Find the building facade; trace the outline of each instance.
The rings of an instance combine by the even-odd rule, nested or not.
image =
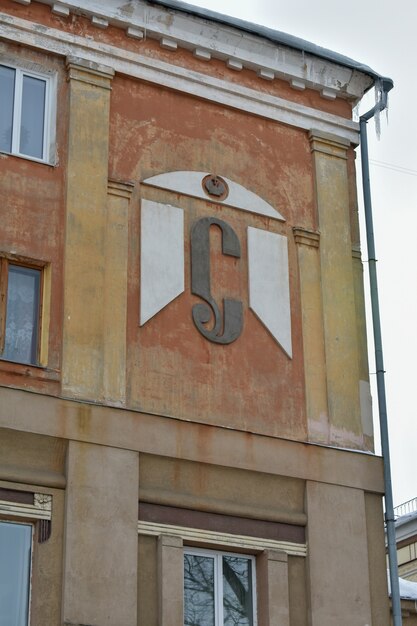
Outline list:
[[[182,626],[254,625],[263,626],[383,626],[389,623],[382,508],[383,482],[381,458],[374,456],[353,150],[360,139],[351,109],[379,78],[370,68],[288,36],[200,10],[177,2],[0,0],[0,184],[2,203],[0,230],[0,542],[5,557],[0,565],[0,625]]]
[[[395,507],[394,511],[396,518],[395,527],[396,525],[396,538],[399,573],[400,577],[411,582],[417,582],[417,555],[416,551],[417,547],[417,497]]]
[[[401,600],[402,617],[404,626],[414,626],[417,622],[417,561],[416,550],[417,528],[417,499],[414,498],[395,507],[394,512],[396,519],[395,525],[398,567],[399,581],[399,589]]]

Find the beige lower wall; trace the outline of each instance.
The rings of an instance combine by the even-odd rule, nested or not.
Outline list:
[[[381,549],[382,542],[385,546],[385,539],[383,521],[383,510],[381,498],[375,494],[367,493],[365,496],[365,502],[367,533],[368,555],[368,566],[371,574],[370,579],[371,608],[372,614],[372,624],[385,624],[389,623],[389,610],[386,559]]]
[[[39,434],[60,439],[86,442],[161,456],[188,460],[218,466],[282,476],[348,486],[380,494],[384,490],[381,458],[372,455],[272,437],[262,436],[246,432],[173,419],[167,417],[57,398],[20,390],[0,387],[0,427]]]
[[[303,480],[259,472],[252,472],[240,469],[145,454],[140,454],[140,500],[172,506],[258,519],[273,519],[290,523],[305,524],[304,503],[304,494],[305,484]]]
[[[364,493],[359,490],[307,481],[306,499],[308,522],[308,561],[311,626],[346,626],[359,625],[363,626],[372,624],[368,554],[365,501]],[[382,622],[377,626],[387,626]]]
[[[306,559],[301,557],[291,556],[288,561],[289,591],[290,621],[290,626],[308,626],[308,611],[307,590],[306,567]]]
[[[387,626],[389,619],[387,608],[381,502],[380,495],[359,489],[276,474],[151,454],[9,430],[0,430],[0,450],[4,452],[0,466],[0,479],[9,479],[13,472],[18,476],[16,482],[4,482],[9,488],[26,489],[22,475],[31,475],[60,482],[67,490],[32,485],[32,489],[53,494],[52,535],[46,543],[36,546],[32,598],[32,626],[60,626],[65,623],[105,626],[159,626],[158,590],[160,586],[157,537],[137,536],[138,498],[144,494],[153,503],[258,520],[266,519],[291,524],[306,525],[308,544],[307,558],[288,555],[288,562],[272,562],[287,578],[278,589],[288,589],[288,626],[349,626],[353,624]],[[347,455],[353,464],[355,457],[352,453],[323,450],[341,457]],[[312,450],[311,463],[317,448],[304,446],[302,454]],[[181,559],[177,559],[178,579],[182,576]],[[368,460],[364,455],[357,455],[359,461]],[[204,544],[206,548],[226,548]],[[332,465],[319,471],[330,472]],[[318,473],[318,467],[312,467],[312,473]],[[65,542],[65,560],[61,559]],[[65,620],[61,621],[61,604]]]
[[[45,616],[52,626],[60,624],[61,610],[63,562],[62,564],[63,540],[64,512],[64,498],[65,494],[62,490],[42,489],[42,493],[50,493],[53,498],[53,519],[51,523],[51,537],[44,543],[38,543],[35,535],[33,565],[33,572],[40,575],[32,575],[31,626],[42,626],[45,622]]]
[[[158,626],[158,587],[157,546],[157,538],[149,536],[139,536],[138,543],[138,626]]]
[[[280,624],[280,626],[290,626],[288,563],[288,558],[287,554],[276,551],[266,550],[259,555],[256,560],[256,573],[258,604],[258,620],[259,626],[269,626],[269,624]]]
[[[86,624],[92,626],[137,626],[137,505],[139,470],[137,453],[130,451],[70,441],[67,460],[67,481],[64,556],[63,620],[65,624]]]
[[[0,428],[0,480],[8,480],[19,483],[29,483],[37,485],[45,485],[51,487],[65,487],[65,463],[68,442],[63,439],[9,429]]]
[[[181,538],[163,534],[158,537],[157,548],[157,566],[158,588],[158,622],[159,626],[176,626],[184,623],[184,606],[183,595],[184,591],[183,564],[183,542]]]

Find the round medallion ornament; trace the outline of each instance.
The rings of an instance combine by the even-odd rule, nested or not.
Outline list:
[[[214,199],[218,200],[222,200],[226,199],[229,193],[228,185],[224,179],[219,176],[209,174],[203,178],[202,183],[202,188],[206,194]]]

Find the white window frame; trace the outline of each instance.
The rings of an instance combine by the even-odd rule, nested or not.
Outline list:
[[[214,594],[215,616],[215,626],[223,626],[224,621],[223,610],[223,574],[222,562],[223,556],[239,557],[252,561],[251,571],[252,575],[252,597],[253,619],[253,626],[257,626],[257,602],[256,579],[256,557],[252,555],[240,553],[205,549],[184,547],[183,554],[186,555],[204,556],[214,559]]]
[[[0,59],[0,65],[16,71],[15,79],[12,132],[11,152],[1,150],[4,154],[9,154],[42,163],[53,164],[55,157],[55,135],[56,113],[56,72],[44,73],[17,65],[7,59]],[[42,158],[36,157],[22,153],[19,148],[20,144],[21,120],[22,103],[23,81],[24,76],[31,77],[45,82],[44,134],[43,137],[43,154]]]

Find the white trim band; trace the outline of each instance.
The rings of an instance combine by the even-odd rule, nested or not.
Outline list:
[[[282,551],[289,555],[306,557],[307,553],[307,544],[302,544],[248,536],[244,536],[186,527],[152,522],[138,521],[138,533],[141,535],[156,536],[163,535],[168,535],[181,537],[185,541],[189,541],[197,544],[223,546],[248,550],[263,551],[268,549]]]
[[[110,45],[90,40],[55,29],[43,26],[40,30],[37,24],[23,19],[0,13],[0,37],[13,43],[25,45],[64,56],[78,56],[86,60],[109,66],[117,72],[142,80],[182,92],[216,103],[306,130],[315,129],[334,134],[355,144],[359,143],[359,125],[351,120],[315,109],[230,82],[187,69]]]

